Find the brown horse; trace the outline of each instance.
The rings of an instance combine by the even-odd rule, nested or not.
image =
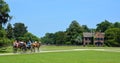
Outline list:
[[[39,49],[41,45],[41,42],[38,42],[36,41],[31,44],[32,50],[32,52],[36,52],[35,51],[37,47],[37,52],[39,52]]]
[[[26,53],[26,43],[24,42],[19,41],[15,41],[14,43],[13,41],[13,52],[16,53],[17,53],[18,49],[19,50],[24,53],[25,51]]]

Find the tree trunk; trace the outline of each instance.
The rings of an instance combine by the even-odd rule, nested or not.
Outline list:
[[[2,28],[2,24],[0,24],[0,31]]]

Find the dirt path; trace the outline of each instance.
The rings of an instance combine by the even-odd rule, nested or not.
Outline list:
[[[120,52],[120,50],[116,50],[104,49],[73,49],[69,50],[58,50],[46,51],[41,51],[38,53],[42,53],[55,52],[61,52],[74,51],[89,51],[87,50],[96,51],[100,51],[113,52]],[[0,54],[0,56],[9,55],[17,55],[22,53],[2,53],[4,54]],[[26,53],[29,54],[33,54],[31,53]]]

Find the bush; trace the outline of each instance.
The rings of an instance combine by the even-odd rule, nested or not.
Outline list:
[[[71,42],[65,42],[66,45],[71,45]]]
[[[6,46],[11,45],[14,40],[12,38],[11,40],[7,38],[1,38],[0,41],[0,46],[3,47],[1,46]]]

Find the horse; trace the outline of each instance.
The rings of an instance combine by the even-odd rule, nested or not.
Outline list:
[[[39,49],[41,45],[41,42],[38,42],[36,41],[31,44],[32,50],[32,52],[35,52],[36,48],[37,48],[38,53],[39,51]]]
[[[24,53],[25,51],[26,53],[27,48],[26,47],[26,43],[21,41],[19,42],[20,41],[17,41],[13,42],[13,52],[16,53],[17,53],[18,49],[19,50]]]

